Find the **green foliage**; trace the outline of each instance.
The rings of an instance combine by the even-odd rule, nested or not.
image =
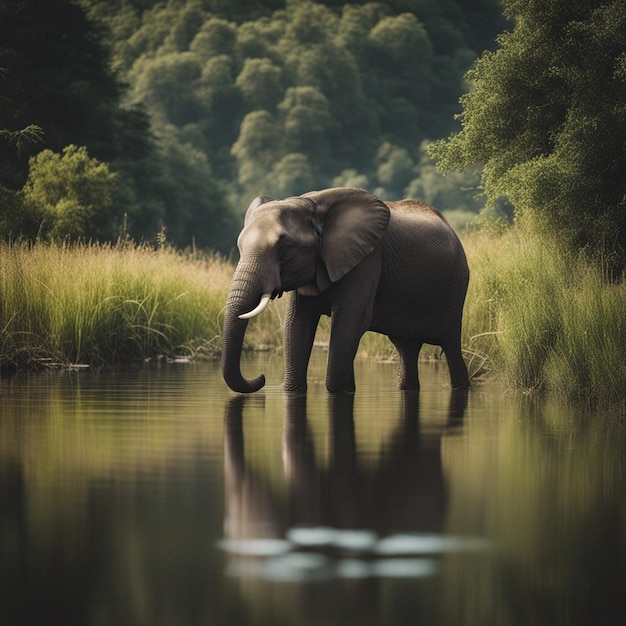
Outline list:
[[[241,93],[248,110],[274,110],[282,98],[283,92],[281,81],[281,69],[273,64],[271,60],[266,58],[247,58],[244,63],[241,71],[237,77],[235,85]]]
[[[194,90],[200,78],[200,67],[194,55],[188,52],[184,53],[176,53],[172,52],[153,58],[145,58],[135,70],[137,77],[133,82],[133,96],[145,104],[148,109],[161,114],[157,119],[160,123],[169,122],[181,126],[198,118],[203,112],[200,103],[196,101]]]
[[[521,227],[500,229],[495,227],[484,229],[465,238],[464,243],[472,273],[464,316],[464,346],[473,370],[486,363],[514,388],[544,389],[567,397],[614,403],[623,402],[623,390],[626,383],[626,368],[621,348],[626,344],[626,329],[622,315],[626,307],[626,281],[608,282],[606,266],[588,260],[582,255],[563,253],[562,248]]]
[[[411,180],[405,193],[409,197],[419,198],[431,205],[437,207],[454,207],[454,210],[463,212],[473,216],[480,211],[483,204],[483,200],[480,190],[480,178],[481,170],[477,167],[471,167],[463,172],[454,172],[446,174],[442,174],[428,157],[427,152],[428,144],[424,143],[421,147],[419,160],[415,165],[414,171],[417,176]]]
[[[350,171],[390,198],[402,197],[412,181],[420,177],[421,141],[442,136],[453,128],[453,115],[463,88],[462,75],[479,51],[490,45],[496,30],[471,44],[468,21],[481,14],[484,23],[503,23],[495,0],[467,13],[455,0],[448,0],[437,7],[422,2],[361,3],[297,1],[291,2],[249,2],[249,10],[236,10],[227,3],[192,0],[156,4],[148,10],[139,2],[123,2],[127,27],[121,27],[119,1],[93,0],[89,4],[111,23],[115,53],[132,86],[133,99],[147,106],[157,127],[171,123],[196,148],[205,153],[213,172],[231,186],[231,198],[242,208],[258,193],[278,196],[302,193],[311,187],[327,187]]]
[[[272,161],[280,140],[279,128],[273,116],[265,110],[260,110],[248,114],[243,120],[239,137],[232,149],[232,153],[240,163],[239,170],[239,181],[244,187],[256,184],[263,179],[269,165]]]
[[[4,138],[8,143],[10,145],[15,147],[17,151],[18,157],[26,146],[38,143],[43,139],[43,130],[38,126],[30,123],[26,128],[14,131],[10,131],[5,129],[0,130],[0,137]]]
[[[89,21],[79,5],[69,0],[7,0],[2,3],[2,18],[0,22],[0,65],[3,69],[2,94],[0,101],[0,128],[10,133],[33,126],[41,128],[43,142],[30,142],[18,151],[2,142],[0,146],[0,170],[3,184],[17,190],[24,182],[28,171],[28,158],[43,148],[58,152],[70,144],[87,146],[91,154],[101,160],[109,161],[116,156],[116,143],[121,129],[128,120],[121,113],[120,105],[121,89],[109,67],[108,52],[102,44],[103,36],[95,23]]]
[[[32,187],[35,174],[29,174],[29,158],[46,149],[60,155],[68,145],[81,146],[115,175],[115,204],[103,205],[89,217],[82,202],[68,198],[55,202],[57,232],[101,239],[114,236],[123,220],[126,235],[148,241],[164,229],[170,242],[178,246],[205,245],[227,252],[234,246],[236,229],[232,206],[243,207],[258,193],[283,196],[331,185],[336,179],[366,180],[370,188],[391,199],[404,196],[421,179],[424,161],[420,143],[451,131],[463,74],[478,52],[489,45],[503,20],[495,0],[487,0],[467,10],[459,0],[348,4],[335,1],[248,0],[235,3],[218,0],[171,0],[157,3],[140,0],[6,0],[0,23],[0,65],[3,90],[0,99],[0,172],[4,206],[0,207],[0,235],[36,236],[41,225],[41,204],[28,199],[21,191],[28,177]],[[37,127],[42,134],[26,132]]]
[[[493,204],[500,195],[508,197],[521,217],[534,224],[535,228],[565,242],[572,249],[588,248],[595,252],[621,255],[621,265],[626,257],[626,199],[623,173],[626,169],[626,120],[624,54],[626,35],[626,5],[625,0],[539,3],[528,0],[509,0],[504,3],[506,14],[517,21],[515,29],[499,38],[500,49],[485,54],[466,76],[475,88],[462,99],[462,131],[435,145],[431,151],[444,169],[451,170],[477,163],[484,164],[482,182],[489,201]]]
[[[124,222],[125,234],[139,240],[152,238],[164,225],[171,242],[184,247],[194,243],[229,252],[237,229],[221,188],[206,160],[183,136],[176,150],[170,147],[169,119],[183,127],[187,119],[204,115],[207,110],[194,91],[201,83],[200,67],[192,53],[174,54],[189,45],[201,23],[198,3],[190,3],[173,24],[162,24],[163,45],[169,52],[156,58],[142,58],[143,72],[133,87],[153,110],[155,102],[168,98],[168,118],[154,118],[154,133],[143,105],[124,106],[125,90],[111,66],[105,31],[100,22],[87,17],[83,4],[70,0],[9,0],[3,3],[0,24],[0,77],[3,89],[0,98],[0,182],[3,187],[0,209],[0,237],[70,236],[101,240],[116,239]],[[144,50],[152,49],[150,41],[138,41],[131,34],[140,21],[127,7],[110,23],[113,37],[123,37],[130,51],[135,45]],[[92,13],[102,19],[108,14],[99,7]],[[117,63],[123,67],[125,59],[117,58]]]
[[[230,252],[234,235],[239,227],[225,200],[225,193],[222,188],[216,181],[205,153],[195,148],[189,143],[183,143],[174,131],[164,135],[161,141],[163,158],[161,188],[165,207],[162,222],[166,228],[168,241],[182,247],[194,246],[204,249],[209,248],[226,254]]]
[[[117,178],[107,165],[89,157],[85,148],[70,145],[59,154],[46,149],[30,159],[29,175],[23,190],[23,198],[26,210],[39,223],[39,233],[57,239],[91,236],[101,239],[112,239],[117,235],[114,215],[117,186]]]

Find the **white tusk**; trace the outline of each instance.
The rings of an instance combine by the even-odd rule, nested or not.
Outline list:
[[[256,308],[247,313],[239,315],[239,319],[249,319],[258,315],[266,308],[271,298],[271,294],[263,294],[259,303]]]

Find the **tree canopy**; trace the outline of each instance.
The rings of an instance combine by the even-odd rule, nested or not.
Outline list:
[[[499,36],[497,51],[485,53],[466,77],[475,88],[462,98],[461,131],[433,146],[431,152],[445,170],[461,169],[472,164],[483,164],[482,182],[489,201],[493,203],[500,196],[508,197],[521,217],[576,249],[582,248],[626,259],[626,109],[626,0],[593,0],[536,2],[532,0],[504,0],[505,14],[516,23],[514,29]]]
[[[169,150],[165,132],[156,142],[144,103],[124,104],[126,89],[114,71],[105,28],[87,15],[84,7],[72,0],[4,0],[0,9],[0,204],[0,236],[42,236],[116,239],[124,231],[137,239],[152,238],[164,225],[174,243],[208,245],[228,252],[236,230],[234,218],[203,154],[198,159],[193,151]],[[189,187],[199,191],[190,198],[187,188],[182,188],[181,178],[193,171]],[[189,78],[176,67],[182,89]]]
[[[481,206],[473,197],[478,180],[476,171],[446,179],[435,172],[424,151],[428,142],[454,131],[465,71],[505,24],[497,0],[397,0],[347,3],[335,0],[248,0],[241,2],[205,0],[5,0],[0,11],[0,234],[113,237],[123,229],[134,238],[150,238],[164,226],[172,243],[230,250],[237,229],[235,216],[258,194],[282,197],[332,185],[358,184],[392,200],[416,190],[445,204],[439,208],[477,211]],[[114,201],[98,211],[78,211],[72,192],[70,159],[79,157],[95,172],[102,164],[110,174]],[[28,190],[38,188],[35,177],[59,170],[67,182],[64,198],[34,202]],[[67,221],[51,224],[62,215],[80,215],[80,224],[70,228]],[[446,193],[449,185],[475,189],[471,193]],[[48,226],[37,223],[45,214]]]
[[[228,186],[231,203],[242,208],[259,193],[274,196],[297,194],[309,190],[304,186],[323,187],[358,178],[364,185],[390,199],[403,197],[412,183],[420,178],[424,158],[422,142],[443,137],[455,128],[454,115],[464,88],[463,75],[478,54],[493,43],[497,30],[505,24],[496,0],[478,2],[403,0],[384,2],[342,2],[301,0],[250,2],[238,12],[230,4],[205,0],[172,0],[148,6],[142,1],[92,0],[87,4],[111,26],[114,55],[130,85],[133,101],[147,105],[157,136],[162,126],[176,129],[177,138],[205,154],[212,170]],[[461,207],[477,211],[479,206],[468,192]],[[475,174],[465,177],[466,188],[476,184]]]

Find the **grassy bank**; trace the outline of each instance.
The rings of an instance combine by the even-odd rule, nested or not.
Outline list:
[[[62,245],[3,243],[0,247],[0,362],[4,368],[25,368],[50,363],[73,364],[111,364],[161,355],[189,355],[218,353],[220,348],[220,314],[226,299],[232,267],[216,258],[198,258],[165,249],[157,250],[139,246]]]
[[[219,355],[222,315],[233,267],[219,258],[193,256],[168,249],[156,250],[143,246],[56,245],[0,244],[0,362],[4,368],[25,368],[45,364],[112,364],[158,356]],[[501,377],[512,388],[543,389],[567,396],[623,403],[626,384],[626,362],[622,352],[626,343],[626,282],[607,282],[601,267],[565,255],[520,229],[478,231],[463,239],[472,272],[464,319],[464,349],[470,372]],[[279,300],[271,305],[267,313],[252,321],[246,339],[248,347],[280,348],[284,307]],[[387,338],[369,332],[361,343],[360,355],[384,359],[393,358],[393,349]],[[317,335],[320,341],[328,338],[328,324],[323,322]]]
[[[600,263],[591,263],[582,256],[575,257],[563,253],[556,247],[519,228],[501,232],[483,231],[466,237],[465,244],[472,272],[464,320],[464,343],[468,360],[475,363],[485,362],[491,371],[505,380],[512,388],[543,389],[571,398],[623,403],[626,386],[626,362],[623,351],[626,345],[626,285],[625,280],[609,282]]]

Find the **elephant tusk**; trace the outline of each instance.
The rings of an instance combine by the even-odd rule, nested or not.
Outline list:
[[[263,294],[259,303],[257,307],[247,313],[242,314],[237,317],[242,320],[249,319],[258,315],[266,308],[271,298],[271,294]]]

